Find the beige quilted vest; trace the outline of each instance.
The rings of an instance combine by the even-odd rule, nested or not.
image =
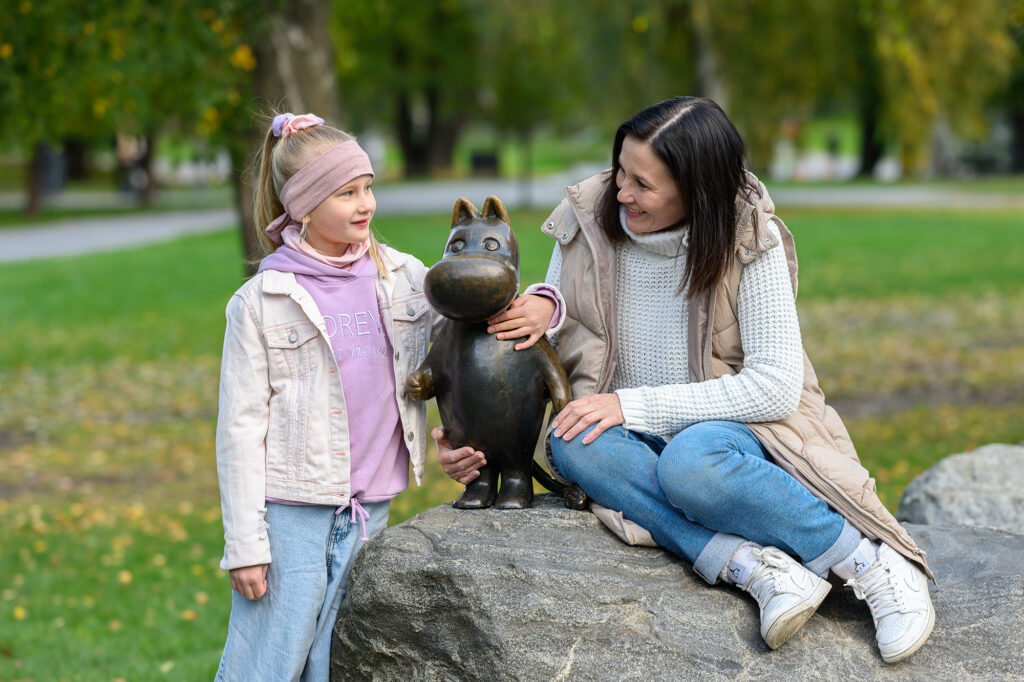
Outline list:
[[[557,349],[576,397],[607,391],[617,355],[615,332],[615,252],[594,217],[594,207],[608,176],[607,171],[566,189],[566,197],[544,223],[541,229],[560,243],[562,258],[560,288],[566,303],[566,320],[558,338]],[[923,553],[877,497],[874,480],[860,462],[840,416],[826,404],[812,366],[805,353],[804,383],[801,401],[795,413],[783,421],[747,424],[779,465],[871,539],[882,540],[922,568],[934,580]],[[690,299],[688,333],[689,381],[697,382],[737,373],[743,368],[743,353],[738,321],[737,294],[743,267],[767,250],[781,245],[764,227],[770,217],[776,220],[788,261],[795,295],[797,287],[797,262],[792,236],[781,220],[774,216],[774,206],[764,187],[752,174],[747,177],[756,189],[739,193],[736,201],[737,243],[724,277],[714,292]]]

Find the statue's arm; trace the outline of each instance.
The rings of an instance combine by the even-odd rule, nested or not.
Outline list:
[[[406,392],[411,399],[419,401],[425,401],[435,396],[436,393],[432,374],[429,366],[424,362],[418,369],[407,376],[405,383]]]
[[[552,403],[552,416],[557,415],[572,399],[571,390],[567,376],[557,354],[549,342],[542,338],[537,342],[537,348],[541,350],[545,356],[545,360],[543,364],[544,378]]]

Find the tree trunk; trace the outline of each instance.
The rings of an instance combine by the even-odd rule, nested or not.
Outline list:
[[[875,37],[871,28],[865,22],[860,13],[855,12],[854,33],[853,37],[857,68],[860,78],[855,88],[861,140],[859,166],[857,173],[857,177],[871,177],[877,164],[881,159],[885,149],[881,134],[880,127],[883,103],[883,94],[880,87],[881,74],[877,57],[874,50]]]
[[[138,163],[139,167],[143,172],[145,176],[144,180],[145,184],[138,190],[138,198],[139,202],[142,206],[151,207],[154,202],[156,194],[156,184],[153,172],[153,162],[155,155],[156,134],[152,131],[148,131],[144,137],[144,151]]]
[[[1014,173],[1024,173],[1024,112],[1014,112],[1010,118],[1010,122],[1013,133],[1012,157],[1012,164],[1011,168]]]
[[[33,145],[32,154],[26,169],[26,196],[25,215],[34,216],[38,215],[41,207],[43,190],[42,183],[43,165],[44,143],[38,142]]]
[[[724,111],[728,112],[728,95],[726,85],[721,76],[713,39],[714,33],[711,14],[711,3],[707,0],[693,0],[691,4],[691,21],[693,44],[695,52],[697,92],[702,96],[715,101]]]
[[[414,106],[408,93],[402,92],[397,95],[396,135],[404,157],[404,172],[406,176],[415,177],[425,176],[429,169],[428,149],[423,137],[429,138],[429,134],[425,135],[419,130],[413,110]]]
[[[310,0],[296,0],[286,3],[269,0],[263,0],[249,11],[253,24],[246,27],[246,37],[254,49],[257,65],[253,72],[252,84],[255,101],[262,111],[254,111],[254,123],[239,131],[239,141],[231,145],[232,177],[240,215],[246,274],[255,274],[261,252],[253,210],[253,185],[257,176],[252,162],[256,152],[263,143],[270,122],[262,117],[286,111],[298,114],[313,113],[327,120],[328,124],[344,129],[337,86],[334,52],[328,31],[331,4]]]
[[[63,147],[67,165],[67,178],[70,180],[81,180],[87,177],[89,170],[86,160],[87,143],[84,140],[76,138],[68,138],[64,140]]]
[[[861,136],[860,159],[857,177],[871,177],[877,164],[881,159],[884,153],[884,145],[879,139],[879,132],[878,127],[879,121],[880,97],[868,97],[867,101],[860,102],[859,120]]]

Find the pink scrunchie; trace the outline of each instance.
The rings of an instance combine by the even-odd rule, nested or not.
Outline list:
[[[275,137],[285,137],[299,130],[310,127],[324,126],[325,120],[311,113],[297,116],[291,113],[284,113],[275,117],[272,123],[272,131]]]

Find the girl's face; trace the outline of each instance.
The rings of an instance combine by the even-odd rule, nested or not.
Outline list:
[[[675,226],[687,217],[687,211],[677,186],[668,169],[656,155],[648,143],[626,136],[623,141],[619,157],[619,169],[616,176],[616,184],[619,188],[617,199],[625,209],[627,228],[634,233],[651,233]]]
[[[327,256],[339,256],[344,255],[350,244],[364,242],[369,236],[369,224],[377,205],[372,192],[372,175],[362,175],[342,186],[310,212],[305,239],[314,248]]]

